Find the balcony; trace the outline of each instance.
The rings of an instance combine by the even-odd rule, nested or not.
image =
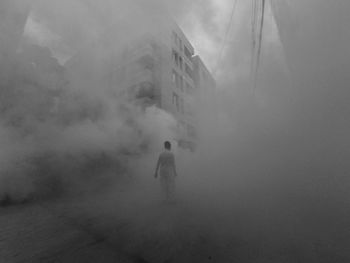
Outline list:
[[[138,99],[145,99],[143,98],[151,99],[151,100],[155,99],[155,88],[153,83],[149,82],[141,82],[136,89],[135,94],[135,98]]]
[[[151,44],[144,44],[146,45],[139,46],[133,49],[130,53],[130,61],[136,61],[141,57],[148,57],[153,58],[154,54],[154,50]]]
[[[129,100],[133,101],[134,103],[146,106],[152,105],[156,103],[156,89],[153,83],[149,82],[143,82],[136,85],[131,86],[128,90],[128,96]]]
[[[154,83],[154,79],[153,72],[151,69],[146,69],[138,68],[137,70],[133,70],[133,71],[128,74],[130,74],[129,77],[130,81],[129,85],[131,86],[133,85],[137,85],[144,82]]]
[[[137,59],[137,62],[142,68],[147,69],[153,70],[154,66],[155,66],[155,62],[154,57],[148,54],[146,54]]]

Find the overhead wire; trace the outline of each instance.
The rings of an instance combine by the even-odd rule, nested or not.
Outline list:
[[[257,15],[257,0],[252,0],[251,26],[251,75],[253,75],[254,69],[255,59],[255,55],[256,37],[256,33]]]
[[[222,45],[220,49],[218,59],[217,64],[214,70],[213,69],[213,74],[215,75],[219,68],[221,63],[222,59],[223,52],[226,45],[226,43],[228,39],[229,34],[232,24],[236,8],[238,0],[234,0],[234,2],[231,10],[230,19],[226,29]]]
[[[253,75],[254,81],[254,91],[255,91],[257,84],[257,80],[261,56],[261,52],[263,33],[264,22],[265,12],[265,6],[266,2],[265,0],[261,0],[261,11],[260,17],[259,30],[257,42],[257,50],[255,53],[256,45],[255,35],[256,35],[255,29],[253,30],[254,34],[253,38],[252,63],[252,68],[254,72],[254,77]],[[256,21],[254,26],[255,27],[257,22]],[[253,15],[256,16],[255,12]],[[253,19],[257,19],[256,17]]]
[[[265,9],[265,0],[262,0],[262,5],[261,16],[259,32],[258,46],[257,55],[257,61],[256,63],[257,65],[256,69],[257,71],[260,63],[261,49],[262,44],[263,30],[264,23]]]

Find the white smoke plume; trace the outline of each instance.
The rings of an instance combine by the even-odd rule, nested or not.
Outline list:
[[[197,152],[193,155],[175,148],[179,172],[178,191],[182,202],[187,204],[187,211],[170,212],[168,223],[185,237],[180,240],[188,253],[210,233],[211,246],[194,250],[206,257],[197,262],[214,259],[218,262],[349,262],[349,196],[348,192],[349,152],[349,50],[348,4],[346,0],[334,1],[292,1],[273,1],[289,3],[292,31],[289,27],[277,28],[269,4],[267,11],[257,89],[253,92],[250,77],[251,24],[250,7],[246,0],[239,2],[231,34],[217,72],[216,112],[208,111],[207,105],[199,105],[200,125],[200,140]],[[185,32],[199,45],[212,70],[217,66],[216,60],[227,21],[221,14],[227,14],[231,3],[214,1],[37,1],[33,5],[32,17],[64,40],[65,49],[52,51],[72,56],[78,50],[95,50],[84,63],[88,78],[73,77],[73,81],[67,82],[64,73],[57,73],[63,81],[55,81],[46,65],[55,60],[48,49],[36,52],[49,54],[42,57],[45,63],[31,56],[35,50],[23,44],[21,53],[13,53],[12,66],[0,65],[8,74],[1,81],[1,139],[3,147],[0,152],[2,191],[20,199],[48,185],[39,179],[49,178],[55,188],[59,184],[52,178],[60,178],[62,186],[79,184],[84,176],[108,173],[124,174],[126,170],[140,179],[128,196],[133,205],[127,207],[141,230],[130,233],[128,241],[152,243],[157,238],[171,245],[169,234],[153,227],[142,233],[143,220],[166,211],[143,204],[154,197],[155,183],[150,180],[154,171],[157,152],[161,150],[161,141],[172,136],[173,117],[154,107],[143,111],[136,106],[113,100],[99,78],[93,76],[101,70],[97,62],[99,57],[107,57],[133,36],[155,25],[150,18],[168,12],[186,26]],[[167,250],[154,246],[144,253],[167,254]],[[116,45],[112,48],[98,39],[109,39]],[[186,254],[171,252],[175,259]],[[190,221],[193,229],[182,223]],[[46,99],[55,94],[56,100]],[[132,243],[125,242],[126,247]]]

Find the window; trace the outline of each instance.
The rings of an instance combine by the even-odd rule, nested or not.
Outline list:
[[[185,63],[185,70],[187,74],[191,79],[192,77],[192,69],[187,65],[189,64]]]
[[[175,80],[176,88],[179,88],[180,86],[180,77],[176,72],[176,79]]]
[[[175,83],[176,83],[177,76],[177,72],[174,70],[172,70],[172,82]]]
[[[180,81],[179,85],[180,83],[179,87],[182,92],[184,89],[184,81],[182,76],[179,76],[179,83]]]
[[[183,59],[178,53],[178,52],[173,49],[172,52],[172,60],[177,66],[178,67],[182,70],[183,68]]]
[[[180,86],[180,77],[178,73],[174,70],[173,71],[174,77],[172,78],[174,78],[173,82],[175,82],[176,89],[177,88],[181,87]]]
[[[192,59],[192,55],[188,48],[185,46],[184,47],[184,52],[187,58],[190,60]]]
[[[172,52],[172,59],[175,63],[178,67],[179,65],[179,56],[177,52],[173,49]]]
[[[181,56],[179,56],[179,66],[182,71],[183,68],[183,60]]]
[[[177,71],[173,69],[172,72],[172,82],[175,84],[176,88],[180,89],[182,92],[184,89],[184,80],[182,76],[176,72]]]
[[[176,54],[175,50],[172,50],[172,61],[176,61]]]

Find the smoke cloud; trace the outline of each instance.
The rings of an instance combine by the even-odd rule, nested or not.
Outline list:
[[[159,263],[168,252],[174,259],[178,256],[185,262],[201,262],[212,259],[218,262],[289,262],[302,261],[313,262],[348,261],[349,196],[348,191],[350,113],[348,84],[350,32],[347,13],[350,7],[345,0],[330,4],[328,0],[287,1],[290,14],[287,26],[273,15],[272,6],[268,4],[257,88],[253,89],[250,72],[251,52],[251,3],[239,2],[228,42],[225,47],[222,61],[218,64],[217,60],[227,20],[220,16],[222,10],[229,10],[229,1],[161,1],[45,1],[37,0],[32,3],[30,19],[41,26],[35,33],[47,37],[52,33],[49,45],[43,46],[32,31],[27,33],[16,50],[0,50],[9,55],[0,65],[6,74],[1,76],[1,116],[0,131],[1,195],[21,200],[34,195],[57,191],[75,191],[79,188],[90,186],[97,174],[115,174],[115,180],[131,175],[136,180],[120,202],[133,204],[125,207],[135,228],[125,234],[130,242],[147,242],[139,237],[146,236],[152,245],[156,238],[181,237],[163,242],[176,247],[170,252],[165,248],[151,247],[144,253]],[[155,107],[144,109],[112,96],[100,74],[104,69],[99,63],[101,58],[112,56],[130,38],[161,24],[167,15],[175,17],[213,71],[218,66],[216,76],[217,86],[213,110],[199,103],[197,107],[200,123],[198,150],[194,154],[175,147],[179,176],[177,186],[180,202],[178,210],[170,211],[150,204],[157,198],[157,185],[151,180],[157,155],[165,139],[172,138],[176,122],[171,115]],[[144,231],[145,221],[160,217],[163,212],[168,215],[163,223],[181,234],[163,231],[155,226]],[[84,66],[78,74],[62,63],[81,51]],[[131,254],[139,244],[132,246],[126,242],[122,247]],[[176,249],[186,247],[188,254],[178,255]],[[205,259],[191,255],[191,249],[201,255],[205,255]],[[149,217],[137,217],[146,213]]]

